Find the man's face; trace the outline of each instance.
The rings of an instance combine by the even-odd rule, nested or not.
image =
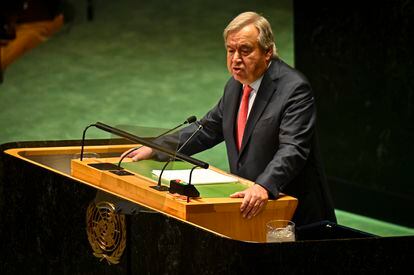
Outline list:
[[[243,84],[250,84],[260,77],[266,70],[272,56],[272,51],[271,49],[266,52],[260,47],[258,40],[259,32],[254,25],[248,25],[238,31],[235,31],[228,34],[226,42],[227,52],[227,68],[234,78]]]

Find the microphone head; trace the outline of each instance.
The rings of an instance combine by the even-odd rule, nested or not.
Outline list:
[[[192,116],[188,117],[184,123],[184,124],[189,123],[191,124],[192,123],[196,121],[197,120],[196,116]]]

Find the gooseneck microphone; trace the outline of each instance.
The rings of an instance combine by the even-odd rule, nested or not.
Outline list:
[[[199,126],[186,141],[178,148],[177,152],[180,152],[187,144],[195,135],[196,134],[203,128],[203,126],[200,122],[199,125]]]
[[[110,126],[100,122],[95,123],[97,124],[93,124],[93,126],[110,133],[123,137],[132,141],[154,149],[164,153],[170,156],[174,156],[178,159],[182,160],[201,167],[206,169],[209,167],[208,163],[199,160],[183,154],[174,152],[174,151],[164,147],[151,141],[145,139],[134,135],[125,131]]]
[[[153,139],[155,140],[181,127],[186,124],[190,124],[196,121],[196,116],[190,116],[182,123],[173,128],[166,131],[160,134]],[[143,147],[141,144],[140,146],[139,146],[132,148],[123,155],[120,159],[118,163],[119,170],[120,169],[122,169],[121,164],[121,163],[125,157],[126,157],[131,153]]]
[[[96,122],[95,124],[92,124],[86,127],[83,132],[81,144],[81,153],[80,160],[83,161],[83,156],[85,140],[85,136],[87,129],[93,126],[104,131],[108,132],[127,139],[131,141],[151,148],[166,154],[171,157],[179,159],[200,167],[206,169],[209,167],[209,164],[200,160],[191,157],[169,149],[146,139],[132,134],[127,132],[120,129],[115,128],[100,122]],[[120,168],[114,164],[104,163],[100,163],[105,169],[103,170],[115,170],[120,171],[124,168]],[[124,175],[128,173],[120,173],[120,175]]]
[[[154,138],[156,139],[165,135],[169,133],[186,124],[190,124],[196,121],[196,116],[191,116],[187,118],[184,122],[169,130],[161,134]]]
[[[161,185],[161,183],[162,175],[168,164],[176,158],[173,156],[171,156],[169,160],[166,162],[161,171],[159,176],[157,185],[155,186],[151,186],[151,188],[153,188],[159,191],[168,191],[169,189],[168,187],[164,186]],[[180,152],[188,143],[203,127],[204,126],[200,123],[197,129],[191,134],[189,138],[187,138],[183,144],[179,147],[176,153],[179,154]],[[191,185],[191,176],[194,168],[199,167],[201,167],[207,169],[208,167],[207,168],[197,165],[199,164],[191,163],[195,165],[192,169],[190,174],[190,178],[189,181]]]
[[[120,169],[122,169],[121,164],[121,163],[125,157],[126,157],[131,153],[143,147],[141,144],[140,146],[139,146],[132,148],[125,153],[120,159],[118,163],[119,170]]]
[[[84,148],[85,138],[86,132],[90,127],[94,126],[94,124],[92,124],[88,126],[84,129],[82,136],[81,145],[80,162],[81,161],[83,160]]]

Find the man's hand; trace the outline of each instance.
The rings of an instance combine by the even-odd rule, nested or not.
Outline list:
[[[133,161],[136,161],[148,159],[152,157],[153,156],[153,152],[152,148],[144,146],[128,154],[129,150],[125,152],[121,155],[121,159],[126,153],[127,155],[127,157],[132,158]]]
[[[257,215],[263,208],[266,204],[268,200],[268,192],[265,188],[258,184],[256,184],[241,192],[237,192],[229,196],[235,198],[244,198],[240,208],[242,214],[244,218],[248,218],[249,219]]]

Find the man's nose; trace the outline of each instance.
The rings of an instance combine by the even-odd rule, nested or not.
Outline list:
[[[233,55],[233,62],[237,62],[241,61],[241,56],[238,51],[235,51]]]

